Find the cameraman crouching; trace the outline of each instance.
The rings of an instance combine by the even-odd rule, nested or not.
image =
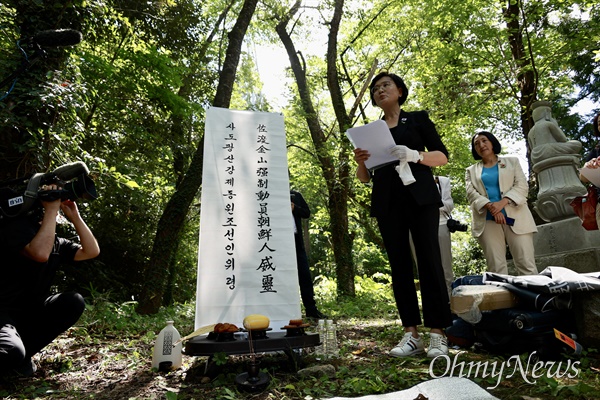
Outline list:
[[[84,311],[85,305],[83,297],[75,291],[50,295],[51,285],[56,272],[61,264],[76,261],[81,261],[97,257],[100,251],[98,244],[93,234],[80,215],[76,203],[70,200],[62,201],[58,199],[53,201],[42,201],[43,215],[41,222],[30,217],[17,217],[0,223],[0,254],[3,259],[0,269],[0,377],[13,373],[30,377],[36,370],[32,357],[62,333],[75,324]],[[60,209],[73,224],[80,239],[80,244],[56,236],[56,220]],[[48,185],[41,190],[57,190],[56,185]]]

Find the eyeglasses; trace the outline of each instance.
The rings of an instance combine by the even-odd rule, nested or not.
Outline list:
[[[382,83],[383,84],[373,86],[371,90],[371,94],[373,94],[377,92],[381,89],[383,89],[386,91],[395,84],[394,83],[393,81],[386,81]]]

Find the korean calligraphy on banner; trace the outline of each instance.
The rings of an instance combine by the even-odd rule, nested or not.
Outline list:
[[[301,314],[290,196],[285,133],[283,115],[274,113],[241,111],[212,107],[207,110],[202,185],[195,327],[199,327],[220,322],[233,323],[241,327],[244,316],[256,313],[269,316],[273,330],[278,330],[292,319],[300,318]]]

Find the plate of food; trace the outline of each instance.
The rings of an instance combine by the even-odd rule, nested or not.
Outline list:
[[[214,340],[219,342],[232,341],[236,340],[235,333],[241,331],[235,324],[227,323],[217,323],[214,327],[213,331],[208,334],[207,339],[210,340]]]

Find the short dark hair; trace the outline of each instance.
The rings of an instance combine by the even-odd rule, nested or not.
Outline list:
[[[401,89],[402,93],[398,100],[399,105],[403,105],[408,95],[408,89],[405,83],[402,78],[395,74],[386,72],[381,72],[375,76],[372,80],[369,87],[370,96],[373,106],[377,105],[374,99],[373,88],[378,80],[384,77],[388,77],[392,79],[396,86]]]
[[[502,148],[500,143],[496,137],[492,133],[485,131],[480,131],[473,136],[471,140],[471,146],[472,154],[475,160],[482,160],[481,156],[476,152],[475,148],[474,141],[477,136],[482,135],[486,137],[492,143],[493,149],[494,154],[499,154]]]
[[[593,132],[596,137],[600,136],[600,132],[598,128],[598,121],[600,117],[600,113],[599,113],[594,116],[592,124],[593,124]]]

